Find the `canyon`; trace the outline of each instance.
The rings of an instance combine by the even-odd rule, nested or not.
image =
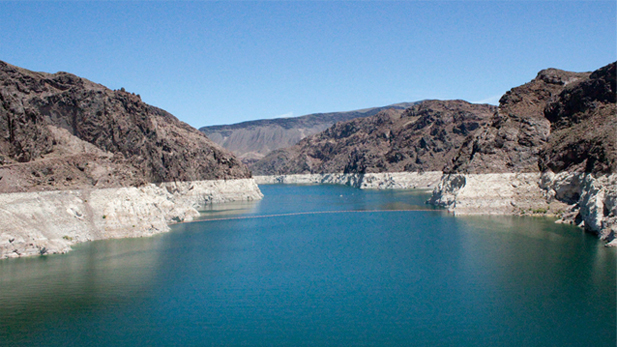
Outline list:
[[[499,106],[477,105],[458,100],[427,100],[417,103],[405,110],[385,110],[373,116],[337,123],[320,133],[307,137],[293,146],[274,151],[251,166],[260,181],[279,182],[330,182],[362,187],[355,175],[377,174],[383,184],[373,183],[371,187],[401,187],[405,185],[385,184],[386,175],[443,172],[428,203],[443,207],[457,214],[506,214],[556,216],[559,222],[575,224],[598,236],[612,246],[617,246],[617,189],[616,180],[617,158],[617,118],[615,77],[616,62],[594,71],[579,73],[550,68],[541,71],[528,83],[511,89],[500,99]],[[266,180],[261,175],[274,177]]]

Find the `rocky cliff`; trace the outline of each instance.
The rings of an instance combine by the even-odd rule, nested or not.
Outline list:
[[[485,127],[474,136],[468,138],[453,161],[444,168],[444,172],[470,173],[539,172],[538,160],[539,152],[548,140],[551,129],[551,123],[544,115],[544,109],[549,101],[561,93],[567,85],[579,82],[590,75],[587,73],[575,73],[552,69],[540,71],[535,79],[525,85],[513,88],[500,98],[499,108]]]
[[[615,77],[616,62],[590,73],[575,73],[552,69],[543,70],[529,83],[512,89],[501,98],[499,108],[489,124],[475,135],[467,139],[452,162],[444,168],[445,174],[430,201],[460,214],[485,213],[546,214],[558,215],[561,221],[576,224],[610,242],[617,236],[617,189],[616,185],[617,151],[617,117]],[[507,187],[508,192],[498,192]]]
[[[278,174],[339,173],[419,172],[430,171],[440,171],[454,156],[466,138],[485,126],[495,110],[495,106],[471,104],[460,100],[445,101],[427,100],[416,104],[404,111],[393,109],[382,111],[373,116],[338,123],[318,134],[306,138],[294,146],[273,152],[252,166],[254,172],[259,175]]]
[[[189,221],[198,216],[198,209],[211,202],[260,199],[262,195],[246,167],[229,152],[210,141],[204,134],[180,121],[167,112],[142,102],[139,96],[122,90],[114,91],[85,79],[63,72],[53,74],[33,72],[0,61],[0,258],[66,252],[73,243],[99,239],[146,236],[169,230],[168,223]]]
[[[539,167],[541,171],[563,172],[583,172],[597,174],[608,174],[617,172],[617,151],[616,62],[597,70],[577,83],[570,83],[564,86],[563,90],[546,104],[544,111],[544,116],[550,123],[550,135],[548,141],[541,149],[539,153]]]
[[[414,103],[400,103],[392,105],[345,112],[320,113],[291,118],[282,118],[251,121],[230,125],[210,126],[200,128],[210,139],[233,152],[245,163],[252,164],[274,150],[291,146],[308,136],[323,131],[335,123],[362,117],[368,117],[386,109],[396,109],[403,110]]]
[[[115,91],[82,78],[63,72],[54,74],[31,72],[0,61],[0,192],[69,189],[89,187],[115,187],[174,181],[190,181],[250,177],[250,171],[229,152],[217,146],[201,133],[165,111],[143,103],[139,96],[120,90]]]

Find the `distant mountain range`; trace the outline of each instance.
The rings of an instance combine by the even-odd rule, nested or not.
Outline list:
[[[495,105],[473,104],[459,100],[444,101],[428,100],[413,105],[405,110],[389,109],[381,111],[373,116],[337,123],[323,132],[307,137],[294,146],[274,151],[261,160],[253,164],[252,171],[257,175],[323,173],[356,173],[440,171],[446,164],[450,162],[466,138],[486,125],[496,109]]]
[[[229,125],[207,126],[199,129],[216,143],[231,151],[245,163],[251,164],[259,160],[272,151],[291,146],[306,137],[321,132],[336,123],[362,117],[369,117],[387,109],[403,110],[415,104],[411,102],[404,102],[391,105],[344,112],[319,113],[291,118],[281,118],[250,121]]]

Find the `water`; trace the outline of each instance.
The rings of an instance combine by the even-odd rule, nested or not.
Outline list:
[[[264,201],[221,205],[203,214],[207,221],[176,225],[173,232],[149,238],[101,241],[79,245],[70,254],[0,261],[0,346],[341,346],[360,345],[383,346],[616,346],[616,250],[604,248],[598,240],[570,226],[558,225],[547,219],[527,217],[456,217],[424,205],[426,193],[407,191],[363,191],[341,186],[272,186],[263,186]],[[296,212],[357,211],[296,214]]]

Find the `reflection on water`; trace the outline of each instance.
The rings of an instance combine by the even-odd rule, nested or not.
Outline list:
[[[227,217],[232,216],[253,214],[258,211],[261,200],[255,201],[242,201],[232,202],[217,204],[212,204],[207,206],[200,211],[200,217],[196,220],[211,219],[215,219]]]
[[[218,219],[223,217],[297,213],[339,211],[377,211],[390,210],[394,211],[405,210],[438,210],[434,207],[425,203],[429,192],[424,190],[358,190],[353,188],[336,185],[322,185],[316,190],[315,186],[297,185],[261,185],[261,189],[266,192],[263,200],[246,202],[235,202],[216,205],[212,205],[203,211],[201,219]],[[276,191],[284,188],[287,194],[273,194],[269,193],[272,189]]]
[[[460,240],[463,254],[460,266],[472,283],[461,287],[471,290],[481,283],[483,295],[474,302],[474,312],[492,315],[496,322],[501,318],[496,314],[510,309],[511,319],[525,323],[524,327],[529,335],[529,342],[539,345],[553,345],[555,336],[577,324],[586,324],[596,327],[601,333],[587,338],[588,345],[601,345],[600,341],[615,341],[616,319],[614,309],[616,305],[616,269],[617,259],[615,250],[606,248],[594,237],[573,226],[554,223],[554,219],[548,218],[508,216],[467,216],[457,217],[457,221],[463,227]],[[582,342],[569,341],[574,345],[582,345]],[[550,327],[554,331],[546,332],[546,327]],[[598,312],[610,313],[604,316]],[[614,312],[607,311],[610,307]]]
[[[74,250],[66,255],[52,255],[43,257],[0,260],[0,341],[8,341],[33,334],[38,324],[44,324],[55,317],[68,317],[105,308],[119,307],[127,300],[147,294],[152,285],[151,281],[156,272],[158,255],[157,250],[161,245],[161,237],[99,241],[75,246]]]

